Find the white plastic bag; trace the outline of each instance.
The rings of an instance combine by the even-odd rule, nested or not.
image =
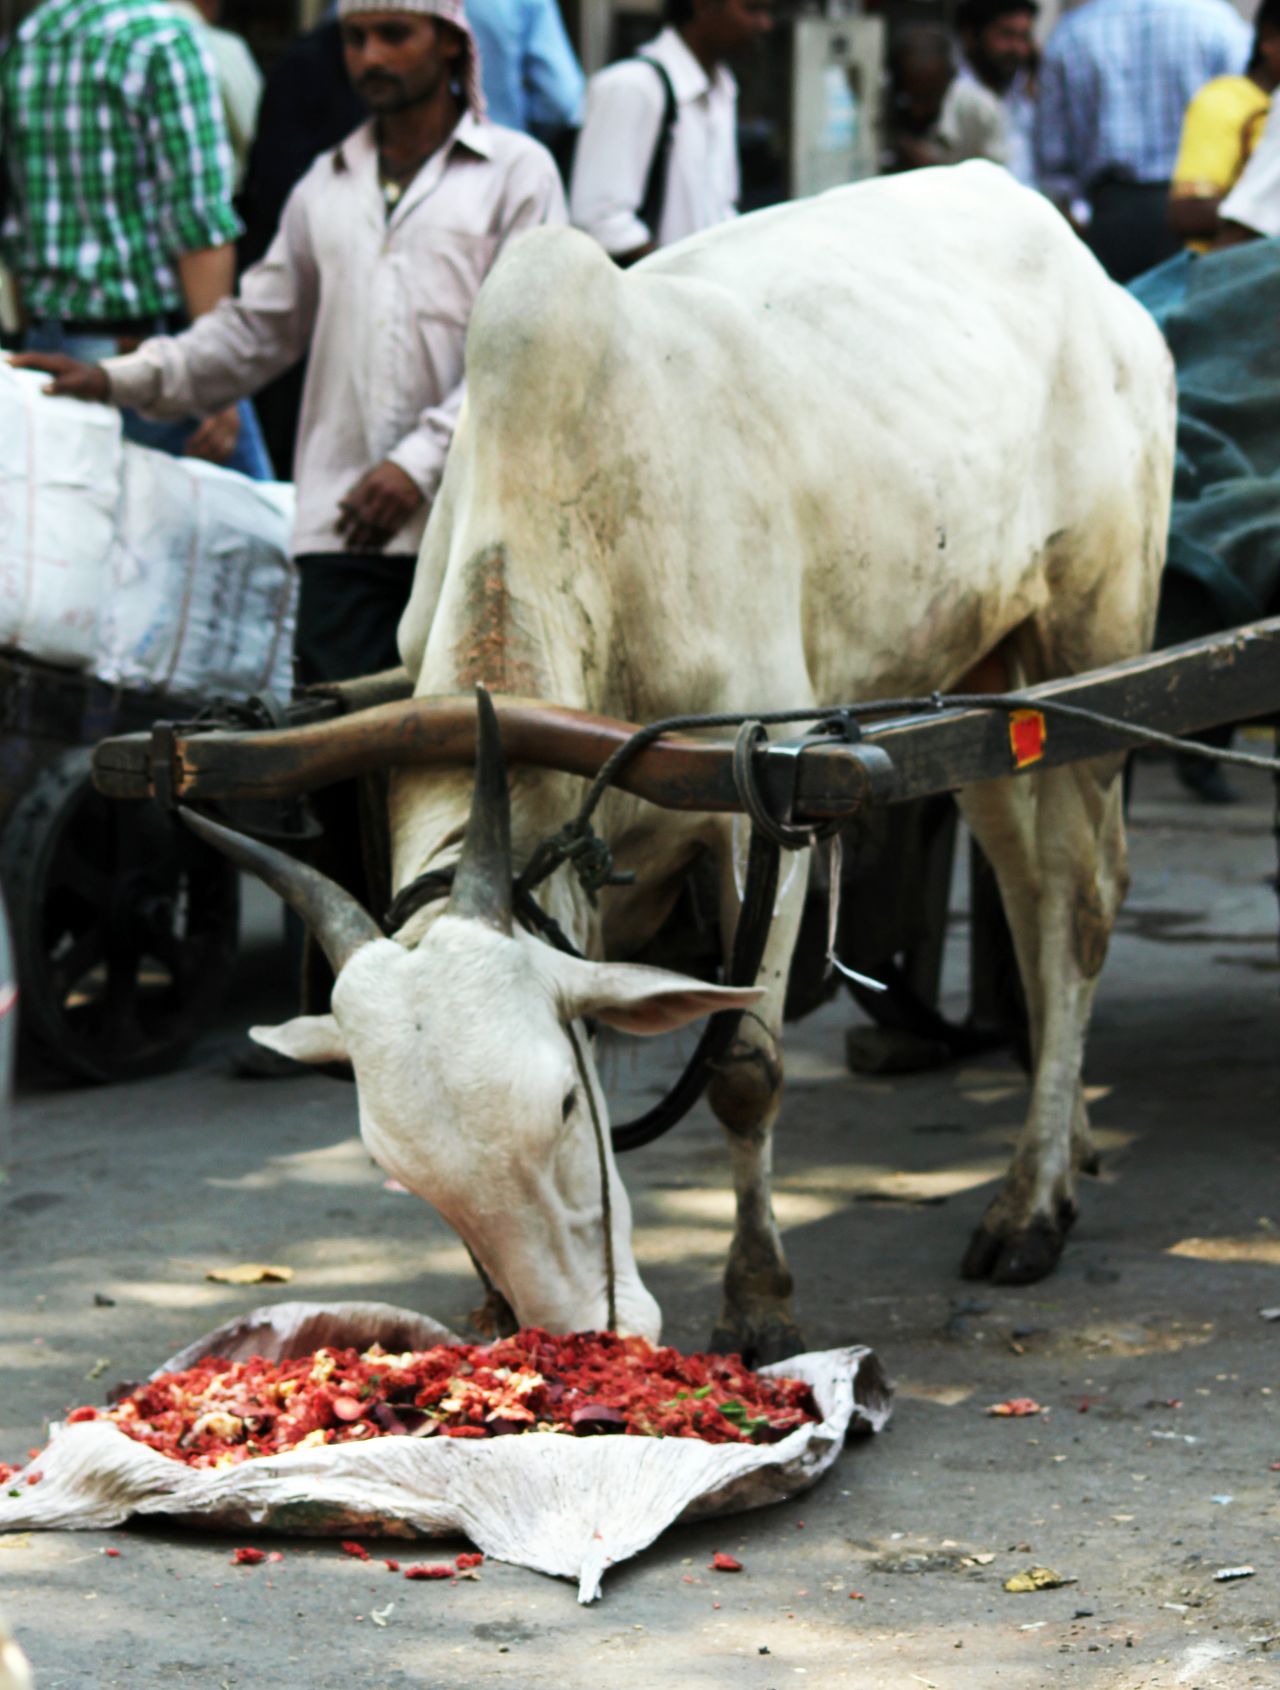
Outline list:
[[[110,407],[45,396],[46,374],[0,365],[0,645],[45,662],[90,671],[109,684],[191,698],[269,690],[290,693],[297,579],[288,549],[296,499],[290,484],[262,483],[200,460],[174,457],[122,441],[120,414]]]
[[[274,690],[287,697],[292,685],[292,639],[296,602],[296,571],[287,554],[295,503],[292,485],[257,482],[196,459],[176,458],[127,443],[124,448],[120,518],[112,565],[113,583],[95,670],[107,682],[183,696]]]
[[[849,1431],[880,1431],[891,1413],[891,1391],[874,1353],[863,1347],[804,1354],[761,1370],[808,1381],[823,1418],[770,1445],[711,1444],[683,1438],[510,1436],[486,1440],[392,1436],[261,1457],[221,1471],[192,1469],[134,1441],[105,1420],[55,1427],[49,1447],[0,1496],[0,1533],[43,1528],[96,1529],[118,1525],[132,1516],[163,1514],[203,1528],[253,1528],[305,1535],[466,1536],[489,1556],[578,1582],[580,1602],[596,1599],[605,1570],[647,1548],[671,1522],[779,1501],[809,1487],[833,1464]],[[322,1305],[285,1303],[269,1306],[219,1328],[165,1363],[157,1373],[189,1367],[202,1357],[289,1359],[323,1346],[364,1349],[376,1341],[393,1352],[461,1341],[430,1318],[377,1303]],[[25,1476],[38,1471],[41,1482],[28,1487]]]
[[[49,663],[80,669],[91,667],[97,655],[100,619],[110,591],[108,562],[115,539],[122,463],[121,423],[117,411],[68,399],[50,399],[41,392],[49,378],[41,372],[17,371],[0,361],[0,647],[15,648]]]

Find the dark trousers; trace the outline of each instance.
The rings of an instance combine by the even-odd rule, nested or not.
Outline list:
[[[411,591],[415,559],[408,555],[337,553],[299,556],[300,590],[295,645],[298,679],[303,685],[348,680],[398,666],[396,631]],[[311,793],[310,804],[325,833],[312,855],[316,865],[349,890],[378,917],[389,900],[386,864],[385,775],[376,773]],[[310,946],[303,967],[303,1007],[318,1012],[327,1009],[332,978],[315,946]]]
[[[347,680],[395,667],[400,662],[396,644],[396,628],[410,596],[415,562],[413,556],[357,553],[308,554],[298,558],[300,589],[295,646],[299,682],[306,685]]]
[[[1177,254],[1182,248],[1181,239],[1169,229],[1167,219],[1169,183],[1138,183],[1105,178],[1092,185],[1089,195],[1093,215],[1087,235],[1090,247],[1114,281],[1126,283]]]

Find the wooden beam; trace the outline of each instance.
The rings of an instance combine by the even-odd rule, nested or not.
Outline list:
[[[263,732],[182,731],[161,723],[149,734],[122,737],[100,743],[94,758],[95,785],[106,795],[125,799],[153,795],[167,803],[279,798],[324,787],[374,767],[469,767],[475,759],[475,702],[470,694],[383,705],[336,719]],[[794,756],[780,749],[758,754],[757,773],[766,800],[783,813],[795,799],[797,812],[816,819],[852,814],[885,790],[892,773],[883,753],[823,740]],[[495,697],[505,750],[510,763],[536,765],[590,778],[635,731],[635,725],[533,700]],[[617,783],[620,788],[666,808],[726,812],[741,809],[733,776],[731,743],[670,734],[638,753],[624,768]]]
[[[119,797],[158,796],[162,802],[276,798],[313,790],[374,767],[467,767],[474,758],[474,700],[465,695],[390,702],[339,718],[260,732],[200,731],[159,724],[152,733],[104,741],[95,753],[95,780],[104,794]],[[1052,766],[1135,747],[1142,738],[1053,714],[1056,701],[1178,734],[1280,712],[1280,617],[1097,671],[1027,689],[1027,704],[1046,708],[1021,748],[1026,768]],[[1005,710],[967,707],[868,723],[861,744],[826,737],[810,740],[800,750],[775,743],[755,754],[757,777],[770,807],[803,822],[853,814],[870,801],[895,802],[953,790],[973,782],[1021,772]],[[509,760],[590,778],[635,730],[634,725],[530,699],[497,698],[497,707]],[[672,734],[643,749],[625,767],[618,786],[665,808],[723,811],[740,809],[728,741]]]
[[[1033,703],[1063,702],[1179,736],[1224,724],[1247,721],[1280,713],[1280,618],[1273,618],[1096,671],[1026,689]],[[1014,770],[1008,716],[1001,712],[971,709],[915,715],[867,728],[875,745],[889,754],[895,770],[890,802],[949,791]],[[1043,754],[1027,767],[1055,766],[1141,745],[1140,735],[1116,735],[1094,724],[1062,718],[1045,711]]]

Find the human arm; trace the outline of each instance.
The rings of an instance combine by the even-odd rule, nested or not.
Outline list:
[[[194,322],[232,294],[235,282],[235,239],[241,227],[232,207],[235,170],[216,63],[200,36],[184,26],[147,59],[144,113],[153,160],[159,222],[172,254],[188,316]],[[222,464],[232,455],[239,432],[239,412],[232,406],[204,419],[187,442],[186,454]]]
[[[233,293],[235,282],[235,245],[224,245],[183,253],[177,257],[176,266],[188,316],[193,322]]]
[[[302,184],[287,204],[280,230],[264,258],[243,274],[238,295],[223,300],[180,335],[147,340],[137,351],[104,361],[113,401],[163,419],[216,413],[260,388],[303,356],[313,328],[318,300],[318,278]]]
[[[581,114],[585,89],[585,79],[567,35],[557,0],[533,0],[522,65],[522,78],[528,97],[528,117],[531,125],[547,132],[576,124]]]
[[[659,143],[665,100],[658,73],[640,62],[616,64],[592,79],[588,86],[586,113],[575,156],[570,192],[571,222],[595,238],[612,257],[628,260],[656,244],[658,230],[650,230],[639,216],[650,168]]]
[[[1215,79],[1192,98],[1184,117],[1179,147],[1171,181],[1168,221],[1171,230],[1185,240],[1198,240],[1212,237],[1217,231],[1219,204],[1242,167],[1243,123],[1231,100],[1231,90]]]
[[[234,288],[235,251],[230,245],[179,255],[177,267],[188,315],[193,321],[231,294]],[[205,418],[187,441],[183,454],[222,464],[229,461],[239,437],[240,421],[238,408],[233,405]]]
[[[1184,241],[1204,241],[1213,238],[1218,230],[1221,195],[1210,193],[1180,193],[1172,190],[1167,211],[1167,220],[1170,230]]]

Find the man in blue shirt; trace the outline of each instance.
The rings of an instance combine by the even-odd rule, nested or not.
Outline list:
[[[490,121],[551,140],[557,132],[579,123],[585,85],[583,75],[568,39],[557,0],[467,0],[467,17],[479,47],[482,81]]]
[[[1209,79],[1243,72],[1251,50],[1251,31],[1227,0],[1087,0],[1060,20],[1047,42],[1041,69],[1035,131],[1038,185],[1078,222],[1097,256],[1116,280],[1125,282],[1177,252],[1180,243],[1166,222],[1167,198],[1186,105]]]

